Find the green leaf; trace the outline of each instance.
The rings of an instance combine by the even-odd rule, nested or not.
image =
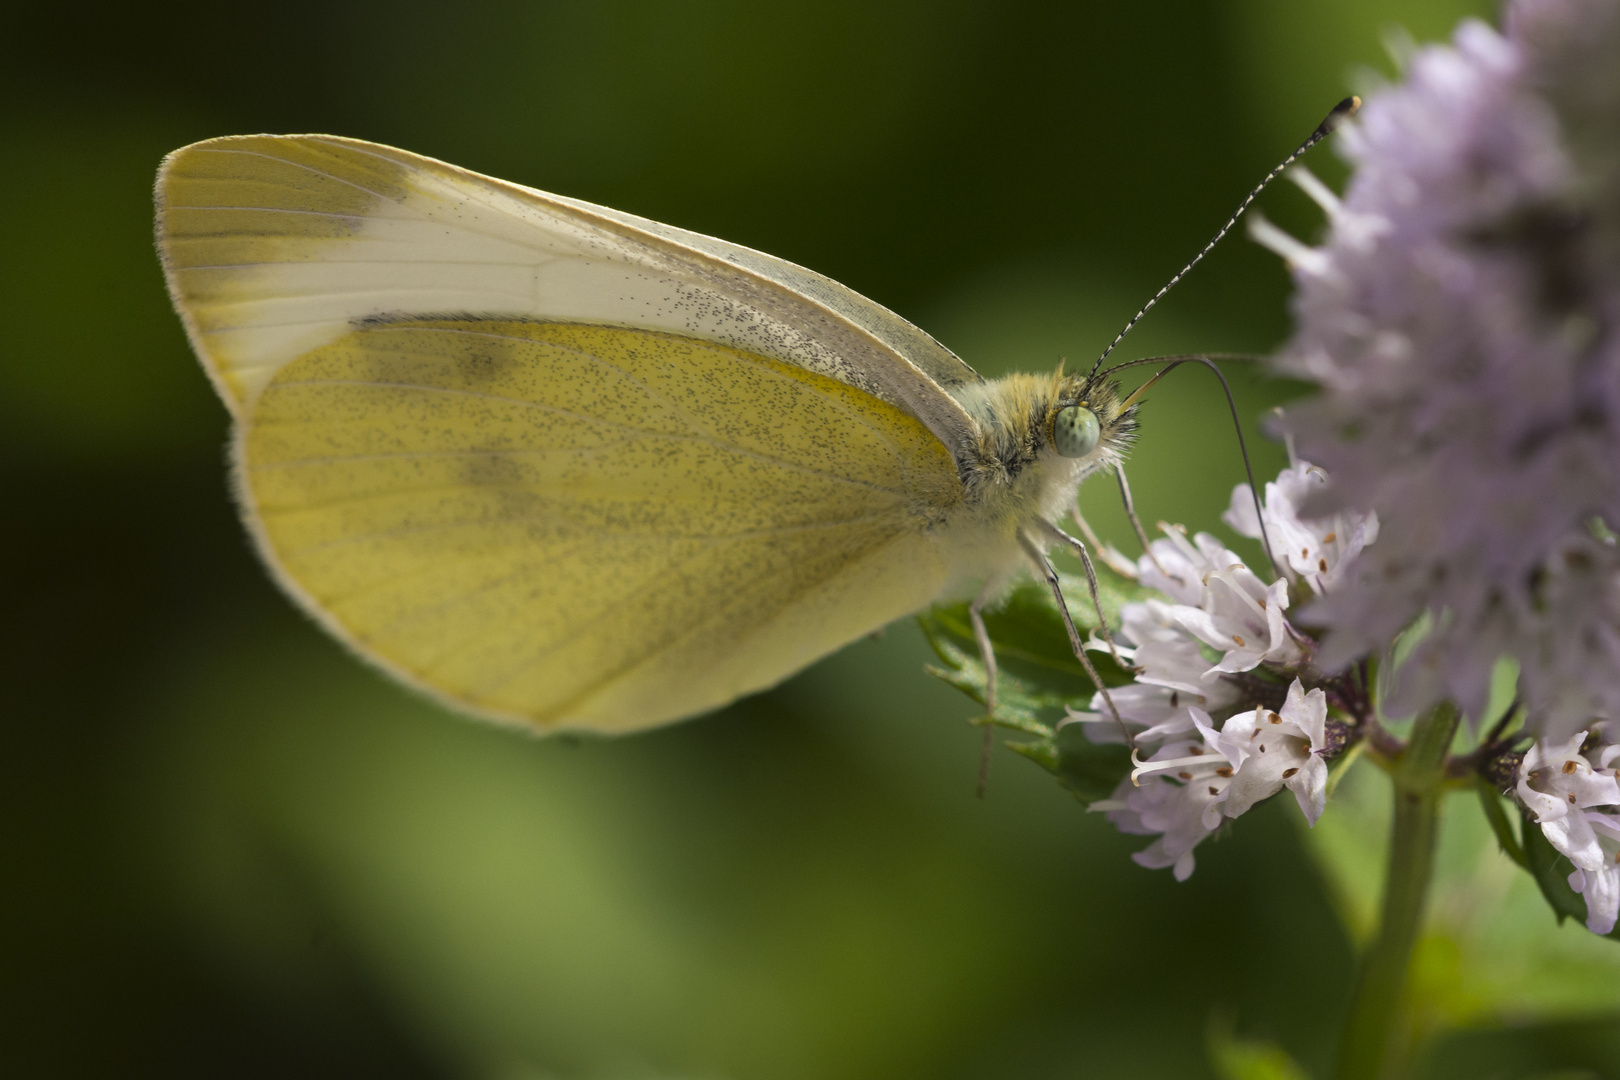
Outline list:
[[[1052,773],[1085,806],[1109,797],[1131,770],[1129,751],[1123,745],[1095,744],[1086,739],[1078,724],[1059,728],[1053,735],[1025,742],[1009,742],[1007,746]]]
[[[1009,742],[1004,744],[1010,749],[1033,761],[1048,771],[1058,775],[1060,768],[1060,761],[1054,740],[1050,737],[1024,742]]]
[[[1067,697],[1042,688],[1004,671],[999,674],[997,688],[997,707],[994,715],[986,718],[987,722],[1042,737],[1050,736],[1056,722],[1063,717]],[[943,666],[927,666],[925,670],[983,705],[987,702],[985,669],[976,652],[970,654],[957,646],[948,635],[937,634],[923,615],[919,620]]]
[[[1264,1040],[1241,1038],[1232,1033],[1225,1024],[1212,1023],[1208,1033],[1208,1051],[1212,1069],[1221,1080],[1310,1080],[1309,1074],[1279,1045]]]
[[[1572,917],[1583,924],[1587,914],[1585,902],[1568,884],[1567,878],[1574,866],[1553,847],[1528,811],[1521,813],[1523,844],[1526,866],[1561,925],[1565,917]]]
[[[994,714],[979,721],[1033,735],[1034,739],[1007,743],[1008,747],[1052,773],[1086,805],[1109,795],[1130,769],[1129,752],[1122,746],[1092,744],[1077,725],[1057,728],[1066,715],[1066,706],[1086,707],[1095,688],[1074,654],[1057,607],[1046,587],[1027,582],[1014,588],[1004,604],[984,616],[998,662],[997,707]],[[919,623],[942,664],[927,671],[982,704],[987,701],[985,671],[972,631],[966,602],[937,606],[919,617]],[[1070,612],[1084,633],[1095,627],[1096,620],[1084,579],[1059,574]],[[1105,579],[1099,586],[1105,614],[1117,620],[1120,605],[1149,593],[1141,587]],[[1105,653],[1092,653],[1091,657],[1105,683],[1119,686],[1131,678]]]
[[[1487,779],[1482,776],[1477,778],[1477,789],[1485,815],[1497,839],[1500,850],[1521,867],[1530,871],[1530,865],[1515,833],[1503,805],[1503,797]]]
[[[1058,729],[1054,741],[1055,772],[1063,785],[1088,807],[1092,802],[1109,797],[1131,770],[1130,753],[1123,744],[1095,744],[1085,737],[1081,725],[1074,724]]]
[[[1009,682],[1015,679],[1026,693],[1057,699],[1060,705],[1088,703],[1095,688],[1073,651],[1059,611],[1045,585],[1026,581],[1016,586],[999,606],[984,615],[1002,677],[997,687],[1003,698]],[[956,667],[942,652],[942,645],[951,645],[961,654],[977,658],[978,648],[972,629],[966,601],[936,606],[919,617],[919,623],[943,661]],[[1072,618],[1082,635],[1087,635],[1098,626],[1084,578],[1059,573],[1060,583]],[[1117,626],[1121,605],[1151,595],[1151,589],[1105,577],[1099,581],[1100,600],[1111,625]],[[1118,667],[1107,653],[1091,652],[1090,657],[1104,682],[1112,686],[1130,681],[1130,675]],[[971,695],[982,702],[982,665],[974,664],[980,672],[980,692]]]
[[[1326,791],[1330,799],[1333,795],[1343,777],[1365,751],[1367,744],[1367,739],[1359,739],[1330,763]]]

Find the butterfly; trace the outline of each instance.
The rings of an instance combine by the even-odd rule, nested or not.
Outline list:
[[[530,189],[380,144],[324,135],[219,137],[180,149],[164,159],[156,185],[157,243],[171,297],[203,366],[235,420],[231,448],[236,497],[249,532],[276,581],[313,618],[363,658],[460,710],[541,730],[632,731],[695,715],[769,686],[884,624],[964,591],[987,669],[995,658],[980,615],[1022,570],[1035,570],[1063,602],[1047,551],[1058,544],[1085,556],[1084,544],[1058,527],[1087,475],[1120,467],[1136,431],[1136,405],[1105,372],[1016,374],[988,381],[918,327],[831,279],[754,250],[585,202]],[[1071,619],[1071,645],[1091,670]]]

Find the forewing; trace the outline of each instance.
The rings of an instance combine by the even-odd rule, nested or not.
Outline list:
[[[979,380],[967,365],[907,321],[833,281],[762,253],[596,206],[514,185],[381,145],[327,136],[244,136],[201,142],[169,155],[157,180],[158,238],[172,297],[223,396],[240,415],[281,367],[312,349],[337,340],[368,319],[455,315],[573,321],[663,330],[739,348],[839,380],[910,412],[954,451],[972,431],[974,423],[944,388]]]
[[[306,607],[354,648],[409,681],[478,712],[542,726],[624,731],[691,715],[773,683],[833,649],[931,601],[946,581],[933,536],[961,498],[954,461],[914,416],[830,378],[740,349],[662,333],[591,325],[463,319],[381,321],[350,332],[279,369],[260,393],[238,445],[241,497],[267,560]]]

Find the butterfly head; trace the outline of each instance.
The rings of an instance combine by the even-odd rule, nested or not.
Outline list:
[[[1136,403],[1125,403],[1117,383],[1104,377],[1058,376],[1043,417],[1042,432],[1046,446],[1060,458],[1077,461],[1092,459],[1099,462],[1119,460],[1128,449],[1136,433]]]
[[[1127,405],[1116,383],[1111,380],[1057,372],[1049,375],[1016,374],[973,386],[959,400],[977,423],[977,437],[958,453],[958,463],[969,501],[1009,488],[1044,490],[1051,485],[1072,488],[1084,475],[1122,459],[1136,435],[1135,403]]]

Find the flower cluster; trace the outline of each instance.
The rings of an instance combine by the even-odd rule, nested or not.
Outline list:
[[[1327,701],[1321,688],[1306,692],[1295,678],[1280,711],[1261,707],[1229,717],[1217,732],[1210,714],[1193,705],[1185,711],[1185,731],[1180,720],[1162,726],[1157,737],[1155,751],[1110,798],[1091,807],[1107,811],[1110,822],[1126,834],[1159,836],[1149,847],[1133,855],[1134,861],[1147,868],[1172,867],[1176,880],[1184,880],[1194,871],[1194,848],[1223,824],[1285,788],[1292,790],[1306,819],[1313,825],[1326,804]]]
[[[1425,612],[1433,628],[1405,668],[1389,708],[1406,714],[1448,697],[1476,719],[1485,707],[1492,667],[1503,654],[1518,661],[1522,699],[1538,732],[1560,743],[1602,716],[1620,719],[1620,554],[1609,526],[1620,527],[1620,154],[1613,133],[1620,129],[1620,6],[1608,0],[1517,0],[1509,6],[1504,35],[1472,20],[1459,26],[1452,45],[1417,52],[1402,83],[1371,98],[1342,140],[1355,171],[1342,203],[1307,176],[1301,181],[1328,210],[1332,228],[1325,244],[1312,249],[1262,223],[1255,235],[1290,259],[1296,283],[1297,332],[1278,358],[1281,371],[1317,383],[1321,393],[1287,412],[1283,423],[1303,453],[1332,472],[1334,487],[1304,499],[1313,516],[1354,508],[1378,511],[1385,532],[1347,579],[1316,581],[1294,546],[1285,546],[1289,568],[1316,588],[1334,588],[1311,608],[1312,623],[1329,628],[1319,660],[1328,669],[1383,646]]]
[[[1379,526],[1376,513],[1358,514],[1330,513],[1323,519],[1307,521],[1298,516],[1308,500],[1326,492],[1327,472],[1307,462],[1298,462],[1281,473],[1275,482],[1267,483],[1262,507],[1266,534],[1276,546],[1281,571],[1292,581],[1304,581],[1317,596],[1334,589],[1358,554],[1377,539]],[[1235,487],[1229,508],[1222,518],[1236,533],[1256,540],[1262,537],[1261,518],[1257,516],[1249,485]]]
[[[1201,532],[1190,540],[1181,530],[1161,525],[1167,538],[1154,541],[1137,566],[1140,580],[1168,598],[1124,605],[1116,649],[1136,671],[1133,683],[1112,690],[1113,701],[1135,747],[1139,766],[1107,799],[1092,805],[1124,833],[1158,837],[1133,859],[1147,868],[1172,867],[1179,881],[1194,871],[1194,848],[1220,826],[1287,787],[1312,825],[1325,806],[1328,756],[1342,748],[1351,733],[1345,721],[1328,716],[1328,694],[1319,686],[1307,690],[1300,677],[1314,678],[1309,661],[1313,642],[1287,619],[1290,580],[1308,581],[1317,592],[1337,581],[1355,555],[1376,535],[1376,519],[1347,514],[1312,522],[1298,517],[1300,486],[1319,483],[1320,470],[1300,462],[1269,485],[1262,511],[1267,533],[1298,555],[1291,574],[1267,585],[1215,537]],[[1111,714],[1102,713],[1100,695],[1091,701],[1092,712],[1069,712],[1094,742],[1120,742],[1125,736]],[[1227,521],[1242,534],[1260,536],[1260,526],[1247,485],[1236,488]],[[1093,640],[1092,649],[1107,650],[1107,643]]]
[[[1518,771],[1516,795],[1534,815],[1548,841],[1576,867],[1569,877],[1569,885],[1584,897],[1587,907],[1587,928],[1597,934],[1607,934],[1614,929],[1620,909],[1620,784],[1613,764],[1620,755],[1620,743],[1611,742],[1607,723],[1555,743],[1543,740],[1530,747]]]

